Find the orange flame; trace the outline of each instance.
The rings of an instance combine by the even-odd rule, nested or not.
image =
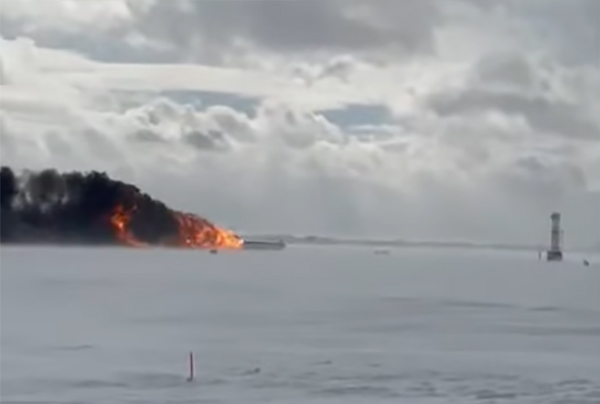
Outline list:
[[[175,246],[189,248],[226,249],[241,249],[243,246],[243,240],[233,232],[216,226],[207,220],[189,213],[173,212],[178,225],[178,234],[174,241]],[[137,207],[127,210],[121,205],[117,205],[111,214],[110,219],[110,223],[118,240],[126,245],[134,247],[141,247],[149,245],[136,239],[132,234],[129,227],[132,217]]]
[[[243,241],[232,232],[218,227],[204,219],[192,214],[176,212],[176,216],[179,226],[180,245],[192,248],[211,248],[234,249],[242,248]]]
[[[110,221],[113,228],[115,230],[115,234],[118,240],[120,240],[123,244],[134,247],[142,247],[146,244],[137,240],[131,233],[129,229],[129,224],[131,220],[131,214],[135,211],[135,207],[128,211],[121,205],[117,205],[110,217]]]

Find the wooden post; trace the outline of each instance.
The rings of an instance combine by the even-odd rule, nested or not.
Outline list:
[[[193,352],[190,352],[189,355],[189,376],[187,380],[189,382],[193,381],[194,379],[194,361]]]

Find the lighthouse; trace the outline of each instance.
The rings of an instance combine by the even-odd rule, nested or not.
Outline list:
[[[562,232],[560,224],[561,217],[560,213],[554,212],[551,216],[551,233],[550,248],[547,252],[547,261],[562,261],[563,255],[561,248],[561,238]]]

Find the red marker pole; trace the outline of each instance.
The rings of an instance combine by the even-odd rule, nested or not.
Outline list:
[[[189,376],[187,380],[188,382],[194,380],[194,363],[193,352],[190,352],[189,355]]]

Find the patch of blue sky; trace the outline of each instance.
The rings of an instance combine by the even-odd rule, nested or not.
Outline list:
[[[140,106],[152,99],[159,98],[164,98],[181,105],[189,105],[198,110],[204,110],[209,107],[218,105],[227,106],[252,118],[256,116],[256,109],[263,100],[259,97],[243,96],[231,93],[195,90],[163,90],[154,92],[146,91],[119,91],[119,97],[120,107],[125,109]],[[398,128],[395,124],[388,109],[384,106],[379,104],[349,104],[342,108],[318,110],[314,112],[323,115],[327,120],[338,127],[349,136],[367,140],[372,140],[389,138],[398,132]]]

